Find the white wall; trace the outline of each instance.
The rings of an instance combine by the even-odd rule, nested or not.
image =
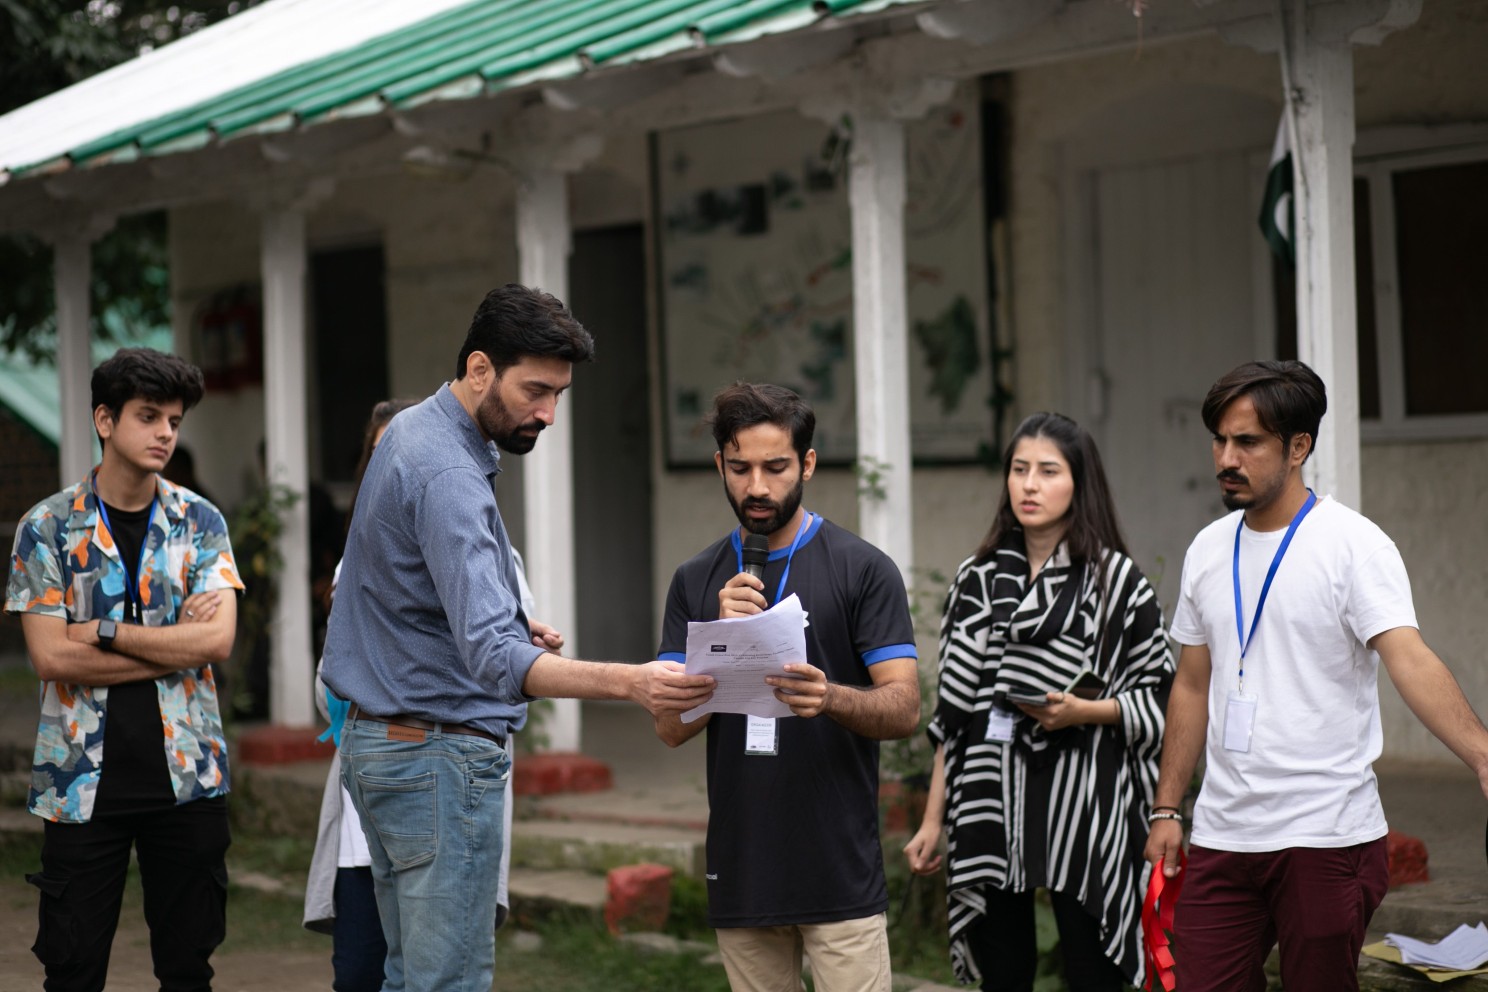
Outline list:
[[[213,204],[173,210],[169,218],[169,230],[173,327],[180,355],[197,362],[201,357],[194,353],[190,329],[197,310],[214,293],[243,283],[259,284],[259,219],[247,209],[228,204]],[[229,517],[236,505],[257,487],[256,446],[264,434],[263,390],[259,386],[234,390],[209,389],[201,403],[183,421],[180,441],[193,451],[199,480]]]

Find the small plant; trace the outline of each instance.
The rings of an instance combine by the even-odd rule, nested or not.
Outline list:
[[[854,465],[854,472],[857,479],[857,491],[860,498],[867,498],[876,501],[887,500],[886,478],[892,466],[871,456],[863,455]]]
[[[283,533],[285,515],[303,496],[284,485],[275,484],[266,487],[251,496],[239,507],[232,520],[230,532],[236,559],[245,588],[239,607],[237,635],[226,682],[232,698],[224,700],[227,712],[253,712],[267,702],[254,697],[249,676],[250,668],[256,664],[267,665],[266,649],[269,628],[276,597],[277,579],[284,565],[278,542]]]
[[[521,731],[512,738],[520,754],[531,754],[547,750],[552,742],[546,728],[548,721],[554,710],[554,701],[550,699],[537,699],[527,704],[527,719]]]
[[[937,690],[937,658],[933,655],[921,657],[917,666],[920,689],[920,716],[915,733],[906,739],[886,742],[881,747],[880,770],[883,780],[902,782],[910,789],[923,791],[928,782],[934,752],[925,730],[934,712]],[[937,638],[948,578],[940,569],[915,567],[912,571],[913,581],[909,592],[911,617],[918,638]]]

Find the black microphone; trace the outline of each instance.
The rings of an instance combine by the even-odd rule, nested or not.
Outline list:
[[[750,533],[744,539],[742,543],[742,557],[743,571],[757,578],[762,579],[769,553],[768,539],[765,535]]]

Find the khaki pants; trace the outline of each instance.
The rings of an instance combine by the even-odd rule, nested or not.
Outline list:
[[[816,992],[891,992],[891,972],[885,913],[870,917],[844,921],[759,928],[724,928],[716,930],[720,951],[733,992],[800,992],[804,988],[801,978],[803,950],[809,959]]]

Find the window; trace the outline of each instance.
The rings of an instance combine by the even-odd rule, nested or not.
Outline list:
[[[1365,439],[1488,436],[1488,392],[1482,373],[1488,366],[1488,225],[1488,146],[1477,149],[1395,156],[1360,162],[1356,171],[1363,195],[1356,195],[1356,221],[1361,243],[1371,246],[1368,263],[1359,266],[1361,388],[1368,382],[1365,363],[1376,376],[1377,399],[1372,408],[1360,402],[1368,419],[1362,426]]]
[[[1390,136],[1398,145],[1357,161],[1354,194],[1360,416],[1362,439],[1380,441],[1488,436],[1488,289],[1488,146],[1482,138],[1450,151],[1399,151],[1399,134]],[[1297,358],[1294,270],[1274,262],[1278,358]]]

